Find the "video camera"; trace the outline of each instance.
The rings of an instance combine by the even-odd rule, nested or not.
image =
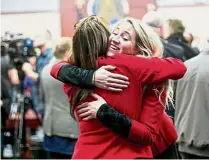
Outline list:
[[[4,55],[8,54],[10,58],[11,62],[11,63],[15,65],[16,69],[21,70],[23,62],[27,62],[27,58],[32,56],[36,56],[36,53],[33,44],[33,40],[29,38],[24,38],[22,34],[18,33],[19,34],[12,34],[8,32],[6,32],[4,36],[1,40],[1,55]]]

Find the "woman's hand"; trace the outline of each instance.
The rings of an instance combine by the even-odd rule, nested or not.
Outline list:
[[[96,94],[91,93],[93,94],[90,95],[96,99],[97,100],[90,102],[86,102],[82,104],[77,107],[78,108],[78,112],[77,112],[80,117],[85,121],[88,120],[94,119],[98,118],[96,116],[99,109],[102,105],[106,103],[106,102],[103,98]]]
[[[94,74],[93,83],[96,87],[107,90],[119,92],[123,90],[123,89],[128,87],[129,83],[128,81],[128,77],[124,76],[123,75],[109,72],[110,70],[114,70],[115,68],[114,66],[108,65],[106,66],[100,67]]]

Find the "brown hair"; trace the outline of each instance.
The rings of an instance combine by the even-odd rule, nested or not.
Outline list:
[[[102,56],[106,56],[108,49],[108,45],[110,33],[108,26],[109,26],[107,22],[106,22],[104,18],[95,16],[90,16],[88,17],[83,19],[78,23],[76,25],[75,30],[72,41],[73,43],[71,59],[73,59],[73,63],[78,67],[90,69],[96,69],[96,66],[98,57]],[[86,89],[80,88],[75,91],[75,87],[71,93],[71,114],[74,118],[74,112],[75,106],[79,104],[80,102],[85,100],[90,93],[92,93],[92,89]]]

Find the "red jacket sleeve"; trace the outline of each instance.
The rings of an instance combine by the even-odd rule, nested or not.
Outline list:
[[[138,57],[134,56],[117,54],[112,57],[111,56],[112,61],[110,61],[113,65],[126,67],[129,71],[130,69],[136,77],[140,82],[143,85],[145,85],[160,82],[169,79],[179,79],[183,77],[187,69],[183,62],[181,60],[173,58],[150,58]]]
[[[65,61],[62,61],[54,65],[53,66],[51,70],[50,75],[56,79],[58,79],[58,74],[61,67],[65,65],[69,65],[69,63]]]
[[[159,132],[160,118],[163,113],[164,115],[164,107],[159,101],[159,97],[154,89],[157,88],[158,91],[161,91],[162,85],[152,85],[147,88],[144,94],[143,102],[142,106],[142,110],[141,115],[139,121],[133,120],[132,121],[132,125],[131,129],[129,133],[129,139],[130,139],[141,144],[147,145],[151,145],[155,140],[157,134],[158,136]],[[166,96],[165,92],[164,91],[161,96],[161,99],[164,104]]]

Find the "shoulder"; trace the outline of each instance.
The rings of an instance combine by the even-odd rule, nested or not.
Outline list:
[[[52,64],[48,64],[44,66],[41,72],[41,74],[45,73],[46,72],[50,72],[51,69],[53,65]]]

